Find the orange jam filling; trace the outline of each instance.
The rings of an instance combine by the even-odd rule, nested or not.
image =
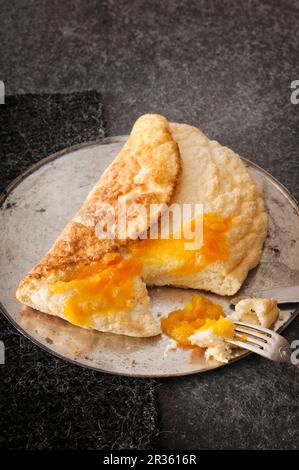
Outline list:
[[[140,263],[124,258],[118,254],[114,254],[105,256],[103,261],[94,263],[89,266],[84,266],[71,273],[71,279],[56,282],[52,289],[53,294],[62,294],[70,292],[64,306],[64,314],[71,323],[78,325],[88,326],[92,324],[92,318],[93,314],[106,313],[110,311],[119,311],[128,310],[134,307],[134,279],[141,271],[141,267]]]
[[[194,347],[188,338],[197,331],[202,331],[211,328],[216,335],[232,339],[234,331],[234,325],[229,319],[225,317],[221,306],[200,295],[196,295],[182,309],[173,311],[166,317],[161,319],[161,325],[162,331],[175,340],[181,347]]]
[[[162,266],[166,265],[172,274],[191,274],[204,269],[207,265],[216,261],[225,261],[229,255],[229,246],[226,234],[230,230],[231,220],[213,213],[206,213],[203,217],[203,244],[198,250],[185,250],[185,242],[189,243],[193,241],[184,238],[176,239],[172,237],[168,239],[153,239],[139,240],[131,246],[131,257],[125,258],[119,253],[107,254],[102,260],[88,265],[76,267],[67,274],[63,280],[55,283],[52,289],[52,294],[68,294],[64,307],[64,314],[71,323],[84,326],[92,325],[92,316],[99,313],[104,314],[110,311],[120,311],[132,309],[135,304],[135,297],[134,278],[141,274],[142,267],[148,265]],[[193,226],[190,228],[194,231],[194,221],[192,221]]]
[[[229,255],[229,244],[227,238],[227,233],[230,229],[232,224],[231,218],[226,218],[213,213],[205,213],[203,216],[203,244],[197,249],[191,250],[186,248],[186,243],[192,243],[194,239],[188,240],[183,236],[177,240],[173,237],[166,239],[150,239],[140,240],[131,247],[133,256],[141,261],[144,266],[149,265],[160,266],[167,265],[172,274],[181,275],[186,275],[201,271],[210,264],[217,261],[225,261]],[[195,221],[193,220],[190,229],[194,232]]]

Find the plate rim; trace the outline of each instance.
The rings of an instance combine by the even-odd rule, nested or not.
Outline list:
[[[147,375],[140,373],[129,373],[105,370],[98,367],[80,363],[77,361],[66,357],[59,353],[54,351],[34,337],[17,323],[10,315],[2,303],[0,298],[0,310],[3,315],[14,328],[27,339],[40,348],[55,357],[77,366],[103,373],[133,378],[158,379],[189,376],[212,371],[231,364],[244,358],[252,353],[247,351],[232,359],[227,363],[221,363],[212,368],[184,372],[173,374],[151,374]],[[70,153],[78,151],[84,148],[115,143],[124,142],[128,139],[129,135],[119,135],[117,136],[106,137],[99,139],[91,140],[70,146],[52,154],[31,165],[24,171],[9,183],[0,194],[0,209],[2,208],[6,200],[13,191],[23,181],[32,174],[45,165],[54,161]],[[295,210],[299,218],[299,204],[297,200],[291,193],[288,188],[271,174],[256,163],[244,157],[240,156],[247,166],[253,167],[266,176],[274,183],[275,187],[283,193]],[[282,332],[294,321],[299,312],[299,304],[290,317],[277,331]]]

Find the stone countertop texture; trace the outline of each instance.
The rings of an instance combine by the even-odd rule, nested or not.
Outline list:
[[[290,0],[243,0],[159,0],[62,1],[2,0],[0,39],[0,79],[5,82],[7,94],[68,92],[92,89],[99,91],[103,97],[108,135],[128,133],[131,125],[140,114],[154,112],[165,114],[170,120],[184,122],[201,127],[208,135],[261,165],[281,181],[299,199],[299,106],[291,103],[291,82],[299,79],[299,2]],[[160,381],[158,386],[161,430],[157,445],[163,448],[258,448],[262,449],[299,448],[299,376],[295,368],[268,362],[261,358],[251,356],[228,367],[197,376]],[[287,329],[287,339],[299,339],[299,319]]]

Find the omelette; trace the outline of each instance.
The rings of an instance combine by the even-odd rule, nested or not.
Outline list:
[[[279,316],[280,312],[275,299],[255,298],[243,299],[236,304],[235,311],[227,316],[220,305],[216,304],[209,299],[199,294],[193,296],[190,302],[187,302],[182,309],[174,310],[161,320],[162,330],[172,339],[165,351],[165,355],[177,349],[177,347],[190,348],[198,347],[204,349],[206,359],[213,358],[220,362],[226,363],[232,358],[233,349],[228,340],[240,340],[246,342],[247,338],[246,334],[241,335],[235,332],[235,321],[249,323],[255,325],[259,325],[265,328],[272,328]]]
[[[222,295],[233,295],[238,291],[250,270],[258,264],[267,232],[268,217],[265,211],[262,194],[254,182],[241,158],[231,150],[208,138],[197,128],[184,124],[169,123],[162,115],[149,114],[140,117],[134,125],[128,140],[112,163],[101,176],[77,213],[67,225],[49,251],[21,282],[16,293],[17,299],[24,304],[42,312],[63,318],[73,324],[86,328],[138,337],[156,336],[162,331],[152,315],[146,286],[160,286],[167,285],[206,290]],[[202,204],[203,210],[201,217],[203,240],[201,246],[193,250],[186,250],[186,240],[172,235],[166,239],[162,237],[159,228],[165,207],[175,203],[180,206],[187,204]],[[109,210],[119,211],[119,201],[125,202],[127,214],[125,234],[120,228],[119,221],[110,218]],[[153,239],[146,236],[155,225],[159,236]],[[136,205],[142,205],[143,211],[136,211]]]

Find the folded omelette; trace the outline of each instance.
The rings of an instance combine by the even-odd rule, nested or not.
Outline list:
[[[169,285],[206,290],[222,295],[234,295],[241,286],[249,271],[259,263],[267,230],[268,218],[265,212],[262,195],[239,156],[231,150],[208,138],[198,129],[189,125],[170,123],[161,115],[144,115],[137,120],[127,141],[113,162],[102,175],[76,215],[66,226],[62,233],[46,255],[31,271],[20,284],[16,293],[17,299],[34,309],[63,318],[76,325],[101,331],[140,337],[154,336],[160,333],[160,327],[152,317],[146,285],[155,286]],[[145,237],[151,227],[159,225],[163,209],[173,203],[182,204],[202,204],[204,209],[202,216],[203,244],[195,250],[186,250],[186,239],[173,237],[152,239]],[[118,210],[120,200],[126,202],[127,214],[126,237],[120,237],[114,220],[105,225],[104,221],[109,221],[108,207]],[[99,237],[98,226],[114,236]],[[135,211],[136,204],[142,204],[144,211]]]

